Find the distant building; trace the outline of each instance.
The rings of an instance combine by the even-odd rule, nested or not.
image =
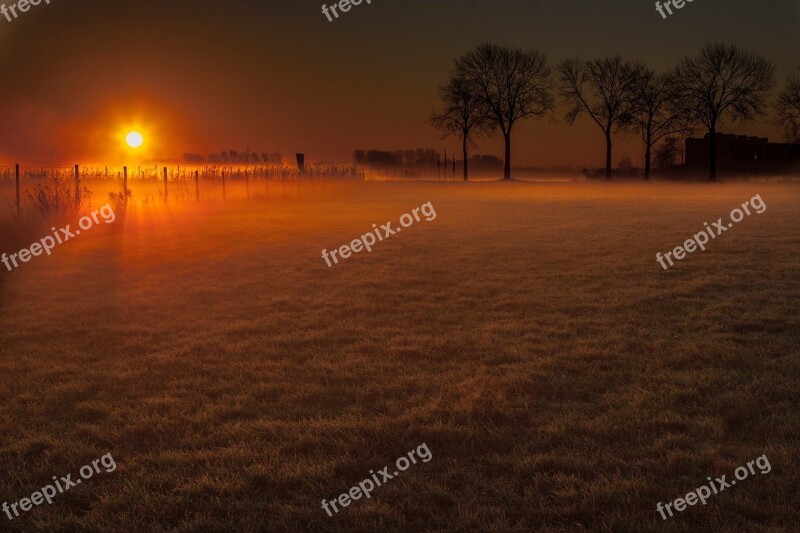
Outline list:
[[[795,170],[800,168],[800,144],[772,143],[766,138],[717,133],[717,159],[718,171],[722,173],[746,173],[756,171],[777,172]],[[685,168],[692,171],[703,171],[709,169],[709,134],[702,138],[686,138]]]

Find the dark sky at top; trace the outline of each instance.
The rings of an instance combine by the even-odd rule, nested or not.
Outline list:
[[[454,57],[483,42],[541,49],[554,62],[574,55],[591,59],[616,52],[656,69],[667,69],[683,56],[695,54],[706,41],[722,41],[761,53],[777,64],[780,83],[800,62],[798,39],[800,3],[796,0],[696,0],[665,21],[650,0],[373,0],[372,6],[364,3],[331,24],[322,14],[320,0],[51,0],[51,5],[40,4],[10,23],[0,18],[0,159],[42,163],[79,162],[118,157],[119,132],[133,126],[142,129],[148,138],[147,157],[179,157],[185,151],[204,153],[230,148],[285,152],[306,151],[311,159],[349,159],[353,148],[457,147],[456,140],[441,141],[425,120],[436,103],[437,86],[445,80]],[[545,121],[524,123],[515,137],[516,164],[596,164],[602,160],[602,135],[586,120],[573,127]],[[766,124],[753,124],[734,130],[776,137],[775,131]],[[638,143],[631,139],[618,145],[639,162]],[[480,149],[500,155],[499,143],[489,140]]]

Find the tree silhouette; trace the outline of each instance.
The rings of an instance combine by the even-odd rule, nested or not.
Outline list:
[[[706,44],[697,57],[684,59],[675,70],[677,92],[677,102],[689,112],[691,116],[708,130],[710,167],[709,179],[714,182],[717,177],[717,129],[722,120],[728,119],[733,122],[750,120],[765,113],[767,99],[775,84],[773,64],[758,54],[722,44]]]
[[[692,117],[677,102],[677,90],[674,78],[668,74],[657,74],[646,69],[638,81],[635,92],[631,117],[631,128],[640,134],[645,146],[645,179],[650,179],[653,148],[664,139],[672,136],[689,134],[692,129]]]
[[[604,133],[606,141],[606,165],[605,178],[610,181],[612,174],[612,134],[626,129],[632,121],[634,98],[645,68],[639,63],[625,61],[618,55],[588,62],[576,59],[562,61],[558,66],[561,83],[561,95],[570,107],[566,117],[567,123],[572,124],[584,113],[588,114]]]
[[[551,72],[545,56],[540,51],[513,49],[491,44],[484,44],[456,60],[456,71],[480,100],[485,115],[490,125],[499,129],[503,135],[505,143],[504,179],[511,179],[511,137],[514,126],[518,121],[530,117],[544,117],[553,107]]]
[[[470,88],[470,84],[455,71],[446,85],[440,88],[440,95],[443,105],[443,109],[432,113],[430,119],[431,124],[441,131],[445,137],[453,135],[460,135],[462,143],[463,165],[463,180],[468,182],[468,148],[475,145],[474,137],[490,132],[491,128],[484,112],[484,108],[478,94]]]
[[[795,143],[800,143],[800,76],[796,72],[788,79],[786,87],[779,94],[776,105],[777,117],[777,124],[785,128],[785,137],[788,142]]]

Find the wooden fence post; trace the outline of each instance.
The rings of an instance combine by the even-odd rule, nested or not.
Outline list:
[[[75,164],[74,167],[75,191],[74,195],[75,197],[75,202],[76,206],[80,206],[80,178],[79,165]]]
[[[19,218],[21,206],[20,201],[20,165],[16,163],[15,167],[16,189],[16,207],[17,215]]]
[[[127,205],[128,194],[127,177],[127,166],[123,167],[123,196],[125,205]]]
[[[166,203],[168,196],[168,191],[167,180],[168,176],[167,171],[167,167],[163,167],[164,188],[164,193],[165,203]]]

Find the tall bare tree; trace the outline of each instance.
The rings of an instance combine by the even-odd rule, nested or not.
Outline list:
[[[697,57],[684,59],[675,70],[676,87],[678,88],[677,102],[708,130],[710,160],[709,179],[714,182],[717,178],[717,131],[721,121],[744,122],[765,114],[768,97],[775,85],[773,64],[758,54],[723,44],[706,44]]]
[[[448,83],[440,88],[440,98],[443,104],[442,109],[431,114],[430,120],[431,124],[442,132],[444,136],[460,135],[462,143],[463,165],[463,180],[468,182],[468,149],[475,144],[474,139],[491,131],[491,125],[487,119],[480,95],[470,88],[470,83],[456,72],[451,75]]]
[[[624,131],[632,122],[633,106],[637,88],[645,68],[640,63],[625,61],[619,55],[588,62],[577,59],[565,60],[558,65],[561,83],[561,95],[570,107],[565,119],[572,125],[585,112],[602,129],[606,140],[606,179],[612,179],[612,136],[615,132]]]
[[[785,136],[787,141],[793,143],[800,143],[800,76],[795,72],[789,79],[786,86],[779,94],[776,105],[777,117],[777,124],[785,128]]]
[[[513,129],[517,122],[528,117],[540,118],[548,114],[553,107],[551,72],[545,55],[538,51],[513,49],[491,44],[484,44],[456,60],[456,67],[459,74],[480,99],[489,124],[499,129],[504,138],[505,146],[504,179],[511,179],[511,138]]]
[[[664,139],[670,137],[689,134],[693,128],[692,116],[677,103],[677,90],[674,78],[668,74],[657,74],[649,70],[645,70],[639,80],[635,92],[631,117],[631,128],[640,134],[645,147],[645,180],[649,179],[651,174],[653,149]]]

